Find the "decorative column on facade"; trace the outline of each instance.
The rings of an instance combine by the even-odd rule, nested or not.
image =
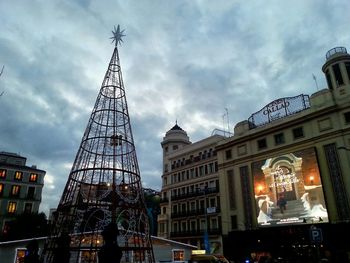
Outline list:
[[[98,252],[103,243],[101,232],[108,225],[113,224],[118,227],[119,233],[117,240],[123,252],[122,262],[155,262],[149,230],[149,223],[142,188],[140,174],[132,132],[119,57],[118,44],[122,42],[123,32],[119,26],[114,29],[112,38],[116,45],[94,107],[85,131],[67,182],[57,209],[53,229],[42,256],[43,262],[55,262],[56,254],[65,250],[70,256],[70,262],[97,262]],[[60,242],[64,235],[68,238],[64,248]]]

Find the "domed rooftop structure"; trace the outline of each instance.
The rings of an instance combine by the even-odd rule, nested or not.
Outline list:
[[[174,125],[170,130],[179,130],[183,131],[183,129],[179,126],[178,125],[176,121],[175,127]]]
[[[181,128],[177,123],[168,131],[166,133],[165,137],[163,137],[163,141],[161,143],[162,146],[163,148],[165,144],[177,145],[180,149],[182,147],[180,146],[191,144],[191,143],[187,134],[186,131]],[[178,148],[176,147],[175,147],[176,149]]]

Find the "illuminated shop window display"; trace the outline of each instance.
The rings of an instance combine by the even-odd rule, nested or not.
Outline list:
[[[260,227],[277,226],[289,224],[311,224],[328,222],[328,215],[325,202],[322,184],[315,151],[313,147],[296,152],[288,153],[271,158],[252,163],[252,169],[254,184],[254,188],[257,212],[257,222]]]

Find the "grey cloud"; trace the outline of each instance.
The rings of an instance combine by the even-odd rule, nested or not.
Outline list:
[[[0,22],[2,29],[0,40],[0,65],[5,64],[5,72],[0,78],[0,91],[5,89],[5,94],[0,99],[0,150],[19,152],[49,174],[44,190],[42,209],[46,210],[57,205],[64,186],[97,95],[113,49],[109,37],[113,26],[117,24],[126,29],[127,36],[119,49],[125,85],[143,184],[160,189],[161,183],[161,151],[160,142],[166,131],[172,127],[177,119],[193,141],[209,136],[214,128],[222,128],[222,116],[228,107],[231,127],[276,98],[316,92],[312,74],[316,74],[320,87],[326,87],[321,69],[326,51],[337,45],[346,46],[350,41],[347,27],[349,23],[347,12],[350,7],[349,1],[327,2],[297,0],[290,3],[275,0],[271,2],[209,1],[116,1],[112,0],[96,1],[52,1],[26,2],[15,0],[0,1]]]

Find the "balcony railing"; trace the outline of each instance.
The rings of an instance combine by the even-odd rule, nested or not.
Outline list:
[[[347,54],[347,51],[345,47],[336,47],[330,50],[326,53],[326,58],[327,60],[333,55],[337,53],[340,53]]]
[[[205,215],[206,213],[205,209],[203,208],[198,209],[185,211],[183,211],[175,212],[171,213],[171,218],[178,218],[183,217],[196,216]],[[208,207],[207,210],[207,214],[210,215],[218,213],[222,212],[221,211],[220,207]]]
[[[160,203],[165,203],[169,202],[169,198],[168,197],[164,197],[160,199]]]
[[[204,193],[204,191],[199,189],[192,192],[182,194],[178,195],[175,195],[171,196],[171,200],[173,201],[190,198],[193,197],[202,196],[214,193],[218,193],[219,191],[219,187],[213,187],[211,188],[207,188]]]

